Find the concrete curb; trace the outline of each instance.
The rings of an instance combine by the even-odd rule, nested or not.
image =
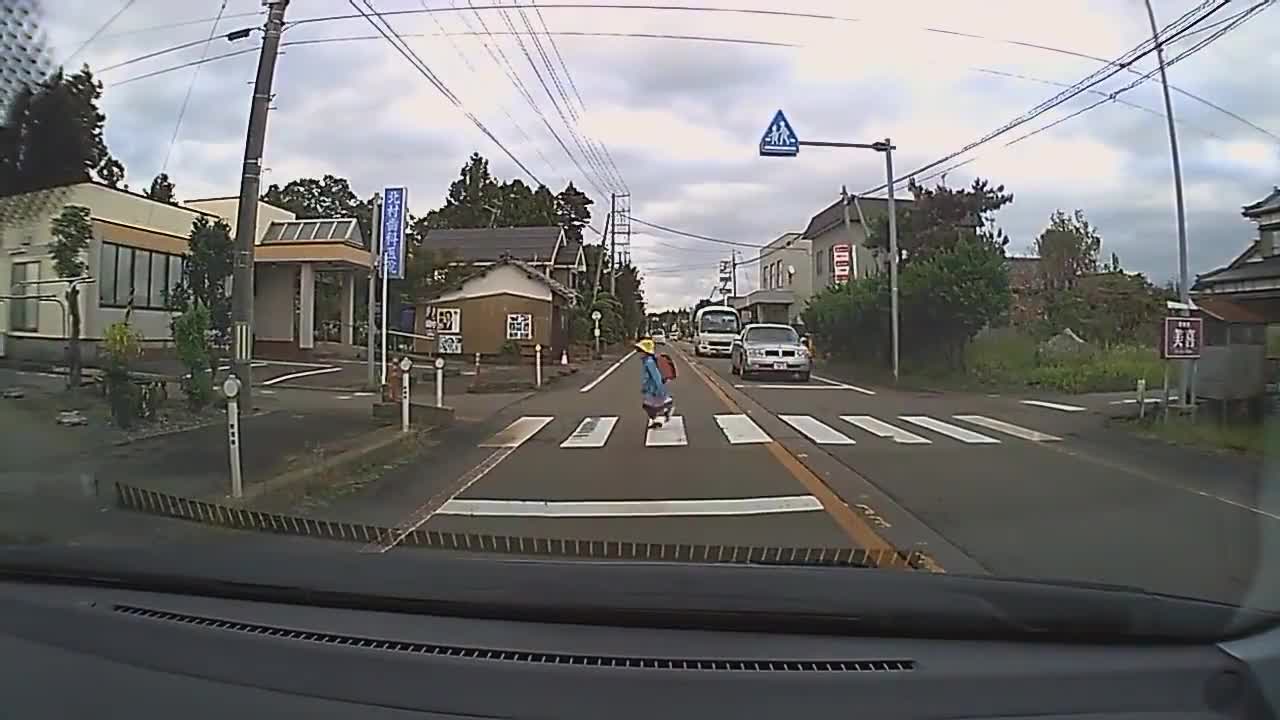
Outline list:
[[[315,481],[332,475],[341,474],[363,465],[375,463],[394,456],[411,447],[436,428],[432,427],[404,433],[397,427],[387,427],[367,433],[359,444],[315,463],[279,474],[264,481],[246,484],[243,498],[233,499],[222,493],[209,494],[200,498],[206,501],[227,503],[244,506],[265,498],[293,492],[304,491],[325,484]]]

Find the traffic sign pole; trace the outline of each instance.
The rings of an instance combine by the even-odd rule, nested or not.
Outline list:
[[[761,139],[758,151],[762,157],[796,157],[801,146],[845,148],[874,150],[885,154],[887,181],[887,208],[889,224],[891,305],[892,364],[895,382],[899,377],[899,339],[900,335],[899,318],[898,269],[899,258],[896,219],[892,154],[894,147],[890,138],[872,143],[854,143],[800,140],[782,111],[778,110]],[[856,248],[851,248],[852,253],[856,254]],[[866,231],[866,226],[864,221],[864,238]],[[842,201],[847,201],[842,194]]]

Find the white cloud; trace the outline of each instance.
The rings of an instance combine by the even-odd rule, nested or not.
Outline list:
[[[937,159],[1060,91],[1049,83],[979,72],[984,69],[1069,84],[1101,67],[1093,60],[1028,46],[1034,44],[1105,58],[1118,56],[1150,34],[1141,3],[919,0],[907,5],[831,0],[797,0],[784,8],[857,19],[822,20],[746,14],[545,7],[540,13],[552,30],[717,36],[796,44],[794,48],[638,38],[557,37],[555,43],[574,76],[560,88],[571,98],[575,86],[587,103],[579,127],[606,143],[631,189],[635,216],[696,233],[758,245],[797,228],[836,197],[842,183],[857,192],[883,182],[883,158],[876,153],[805,147],[797,159],[760,159],[755,144],[773,111],[783,108],[804,138],[867,141],[893,136],[899,173]],[[328,172],[348,177],[363,195],[392,180],[410,184],[415,213],[435,207],[471,151],[481,152],[501,177],[517,177],[516,166],[381,39],[289,47],[280,64],[267,148],[268,183]],[[950,185],[968,184],[977,175],[1005,185],[1016,197],[999,218],[1019,249],[1027,247],[1055,209],[1081,208],[1103,231],[1104,251],[1117,251],[1128,266],[1164,280],[1176,271],[1169,157],[1163,117],[1113,103],[1004,150],[1002,143],[1096,99],[1086,96],[978,150],[978,159],[948,175]],[[1176,92],[1194,270],[1201,272],[1236,255],[1253,231],[1238,210],[1280,182],[1280,141]],[[555,189],[570,179],[594,195],[596,227],[601,227],[609,201],[584,178],[477,37],[438,37],[481,29],[475,13],[391,16],[392,24],[410,44],[510,151]],[[209,64],[200,75],[170,168],[182,196],[235,193],[255,58],[252,54]],[[1280,67],[1280,14],[1272,9],[1170,71],[1171,81],[1280,135],[1280,99],[1258,81]],[[186,69],[105,91],[108,143],[129,169],[129,182],[144,186],[159,167],[192,71]],[[632,255],[644,270],[650,307],[664,307],[705,298],[730,247],[657,233],[633,236]],[[208,23],[148,32],[124,32],[213,14],[181,3],[138,3],[78,58],[98,67],[208,35]],[[45,0],[51,38],[63,58],[116,10],[93,0]],[[531,37],[498,36],[489,47],[505,54],[549,121],[576,155],[578,151],[525,57],[541,57]],[[286,40],[374,34],[363,20],[297,25]],[[108,83],[199,58],[201,48],[193,47],[103,75]],[[231,0],[222,29],[261,24],[259,0]],[[290,19],[351,12],[343,0],[314,0],[289,6]],[[1120,97],[1155,111],[1163,109],[1158,87],[1147,85]],[[708,6],[769,10],[785,7],[769,0],[698,0]],[[1164,24],[1196,5],[1195,0],[1160,0],[1156,12]],[[419,0],[375,0],[379,10],[420,9]],[[506,33],[507,25],[495,11],[481,11],[490,30]],[[1133,78],[1123,73],[1100,89],[1108,92]],[[754,269],[746,268],[739,284],[754,287]],[[219,38],[211,53],[235,48]],[[508,17],[522,31],[524,20],[513,10]],[[554,47],[540,38],[558,70]],[[552,94],[561,92],[543,71]]]

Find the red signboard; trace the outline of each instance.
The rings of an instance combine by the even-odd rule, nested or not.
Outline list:
[[[1196,359],[1200,357],[1203,338],[1203,319],[1198,317],[1189,317],[1176,316],[1164,318],[1161,345],[1161,354],[1163,359]]]
[[[833,274],[835,282],[840,283],[847,281],[850,275],[851,250],[851,246],[847,244],[840,244],[832,246],[832,264]]]

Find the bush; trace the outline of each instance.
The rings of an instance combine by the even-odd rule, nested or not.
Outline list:
[[[203,305],[194,304],[173,319],[171,326],[178,357],[187,371],[180,384],[192,410],[201,410],[209,404],[213,396],[213,375],[210,371],[210,354],[208,350],[208,338],[210,327],[210,313]]]
[[[139,414],[141,397],[131,378],[130,369],[132,362],[141,355],[141,336],[126,322],[115,322],[105,330],[102,347],[109,361],[105,376],[105,388],[113,420],[122,428],[130,428]]]
[[[1133,389],[1140,378],[1145,379],[1149,388],[1160,387],[1163,379],[1163,362],[1153,348],[1129,346],[1116,346],[1080,358],[1068,359],[1034,368],[1028,379],[1027,384],[1068,393],[1120,391]]]

